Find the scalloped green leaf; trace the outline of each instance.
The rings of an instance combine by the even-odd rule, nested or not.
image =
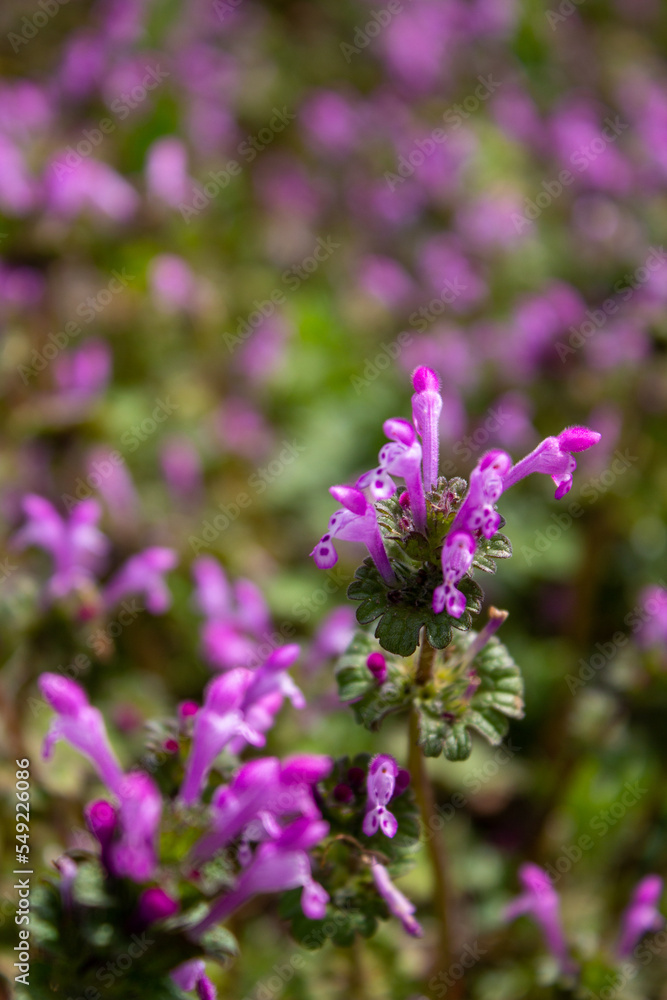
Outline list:
[[[468,759],[472,751],[472,741],[468,731],[463,723],[459,723],[448,727],[443,747],[444,754],[450,761],[464,761]]]

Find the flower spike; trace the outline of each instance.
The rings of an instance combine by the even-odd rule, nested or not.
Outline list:
[[[365,544],[381,575],[389,586],[395,586],[396,580],[385,549],[374,506],[366,499],[359,488],[347,486],[332,486],[329,491],[336,500],[343,504],[343,508],[335,512],[330,519],[328,532],[322,537],[311,553],[318,568],[329,569],[336,564],[338,557],[332,543],[332,538],[337,537],[344,540],[361,542]]]
[[[424,366],[420,366],[413,372],[412,381],[415,392],[412,398],[413,422],[422,440],[423,460],[423,478],[424,488],[427,492],[435,487],[438,477],[439,441],[439,419],[443,404],[440,392],[440,380],[436,372]]]

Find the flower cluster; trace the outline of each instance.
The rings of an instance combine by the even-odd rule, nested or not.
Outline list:
[[[577,966],[570,957],[560,915],[560,900],[547,872],[532,863],[526,863],[519,869],[519,876],[524,891],[505,908],[505,920],[511,921],[522,915],[530,915],[540,925],[549,951],[556,960],[562,974],[568,976],[577,973]],[[648,932],[660,930],[665,924],[665,919],[658,909],[663,890],[663,879],[656,875],[648,875],[638,883],[622,916],[619,933],[614,952],[616,961],[620,963],[632,957],[641,938]]]
[[[314,786],[329,774],[333,763],[327,756],[299,755],[281,761],[267,756],[238,766],[227,781],[217,785],[206,807],[208,780],[217,756],[235,740],[238,749],[247,742],[262,744],[265,738],[254,727],[253,709],[279,685],[284,671],[294,657],[294,647],[253,672],[238,667],[211,681],[202,707],[185,705],[174,745],[189,744],[181,786],[175,798],[165,801],[153,778],[140,769],[125,773],[112,749],[101,713],[90,705],[83,689],[75,682],[47,672],[39,680],[43,696],[56,713],[44,744],[44,756],[49,757],[57,740],[63,739],[90,760],[112,797],[91,802],[85,811],[87,826],[100,845],[100,858],[109,879],[129,879],[143,886],[134,920],[139,927],[179,915],[186,937],[197,945],[209,929],[222,922],[253,895],[302,887],[302,910],[309,919],[323,918],[329,894],[312,878],[309,852],[329,831],[314,798]],[[177,884],[177,877],[160,859],[158,846],[160,830],[167,817],[183,815],[185,809],[205,811],[205,827],[190,852],[187,864],[190,883],[201,891],[199,872],[210,862],[225,856],[238,870],[232,883],[207,903],[205,915],[182,913],[180,897],[145,883]],[[191,960],[174,971],[173,979],[185,989],[197,987],[200,996],[214,996],[200,960]]]
[[[101,589],[98,581],[111,547],[108,539],[98,527],[102,511],[96,500],[86,499],[74,506],[68,518],[62,517],[51,503],[41,496],[29,494],[23,500],[25,523],[13,536],[11,544],[17,551],[33,545],[49,553],[53,562],[53,571],[45,589],[46,602],[51,603],[76,593],[82,601],[81,617],[89,617],[101,608],[108,612],[130,595],[141,595],[145,601],[147,610],[156,615],[164,613],[171,605],[171,596],[163,577],[177,565],[177,553],[169,548],[152,546],[129,558]]]
[[[329,569],[338,561],[332,539],[350,540],[364,543],[388,589],[398,589],[400,585],[383,537],[375,504],[392,496],[397,488],[392,477],[401,477],[406,485],[398,500],[410,522],[410,531],[431,538],[433,531],[431,512],[439,504],[438,485],[439,421],[443,403],[439,390],[439,376],[429,368],[421,366],[413,373],[413,423],[397,418],[384,421],[384,432],[391,441],[380,450],[378,467],[362,475],[353,486],[332,486],[329,492],[344,506],[331,516],[327,531],[311,553],[318,567]],[[572,454],[589,448],[600,440],[601,434],[585,427],[570,427],[555,437],[548,437],[519,462],[514,463],[508,453],[496,449],[485,453],[472,471],[467,491],[448,525],[445,536],[434,539],[441,547],[442,584],[433,589],[432,605],[435,615],[446,611],[453,618],[460,619],[466,608],[466,596],[457,586],[472,567],[481,539],[491,540],[501,526],[501,517],[495,506],[504,491],[534,471],[550,475],[556,485],[555,498],[560,499],[571,489],[576,462]]]

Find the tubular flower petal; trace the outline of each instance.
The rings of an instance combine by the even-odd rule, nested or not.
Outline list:
[[[564,974],[572,974],[576,968],[569,957],[560,917],[560,900],[547,872],[531,862],[520,866],[519,877],[524,889],[523,893],[507,906],[505,913],[505,920],[510,921],[523,914],[529,914],[541,926],[549,951],[558,961]]]
[[[433,610],[437,615],[446,608],[449,615],[456,618],[460,618],[466,606],[466,597],[456,586],[465,575],[473,562],[476,545],[474,538],[467,531],[456,531],[447,535],[443,546],[441,558],[444,582],[433,591]]]
[[[203,706],[194,718],[192,744],[180,793],[180,799],[186,805],[191,805],[197,800],[205,785],[213,763],[218,755],[234,736],[242,734],[251,742],[257,742],[257,737],[244,722],[241,706],[245,693],[253,678],[252,672],[243,668],[237,668],[218,677],[209,684]]]
[[[322,537],[311,553],[318,567],[327,569],[333,567],[337,561],[337,556],[331,540],[334,536],[344,540],[360,542],[365,544],[380,573],[387,584],[392,586],[397,583],[387,556],[374,507],[357,487],[335,486],[330,488],[330,492],[344,507],[334,513],[330,519],[327,533]]]
[[[419,531],[426,531],[426,506],[422,474],[422,449],[416,438],[415,430],[409,422],[397,417],[384,422],[383,431],[392,440],[379,451],[380,468],[389,474],[401,476],[405,481],[415,525]]]
[[[123,777],[122,771],[109,742],[103,718],[99,710],[90,705],[83,689],[73,681],[56,674],[44,673],[39,677],[39,687],[45,699],[57,713],[44,740],[43,755],[46,760],[51,756],[53,746],[60,738],[66,741],[93,764],[102,780],[112,792],[117,793]]]
[[[491,538],[498,529],[501,518],[494,508],[495,503],[503,492],[504,484],[503,478],[512,465],[510,455],[498,450],[493,450],[483,456],[471,474],[469,488],[451,526],[450,533],[460,530],[472,533],[479,531],[487,538]]]
[[[439,421],[443,403],[440,393],[440,381],[438,376],[432,369],[422,366],[416,369],[412,377],[413,385],[415,392],[412,398],[412,411],[414,425],[422,440],[423,462],[423,478],[424,488],[427,492],[435,487],[438,477],[439,443]]]
[[[620,935],[616,950],[619,958],[624,959],[631,956],[641,937],[647,932],[660,930],[665,924],[665,917],[657,910],[663,890],[663,879],[656,875],[648,875],[639,882],[622,917]]]
[[[119,816],[119,827],[121,834],[119,841],[111,846],[111,856],[114,872],[119,875],[128,877],[138,882],[142,882],[152,877],[157,866],[156,841],[162,810],[162,795],[151,778],[143,772],[133,772],[124,777],[117,793],[120,801]]]
[[[372,866],[372,877],[378,891],[386,903],[391,913],[399,919],[408,933],[416,937],[421,937],[423,933],[422,928],[413,915],[416,908],[407,898],[392,882],[388,870],[382,865],[377,863]]]
[[[558,437],[548,437],[538,445],[536,449],[512,467],[504,476],[503,487],[507,489],[526,476],[534,472],[538,472],[550,475],[556,486],[555,499],[561,499],[571,488],[576,462],[570,453],[585,450],[597,443],[601,437],[599,433],[584,427],[573,427],[564,429]]]
[[[149,612],[156,615],[162,614],[171,606],[171,594],[164,581],[163,576],[176,566],[178,557],[174,550],[162,547],[151,547],[127,560],[108,585],[105,591],[105,602],[108,608],[114,606],[129,594],[143,594]]]

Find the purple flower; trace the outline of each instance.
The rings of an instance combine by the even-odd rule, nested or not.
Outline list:
[[[643,614],[643,619],[638,632],[638,640],[642,648],[667,647],[667,589],[657,584],[644,589],[640,596],[640,603]]]
[[[112,520],[115,528],[120,532],[126,532],[136,524],[139,503],[134,484],[126,463],[110,448],[103,446],[95,448],[88,453],[87,464],[88,478],[102,496],[108,515]]]
[[[424,489],[428,491],[434,488],[438,479],[439,439],[439,420],[442,407],[442,398],[439,391],[441,383],[436,372],[422,365],[414,371],[412,379],[415,392],[412,398],[413,422],[422,440],[423,462],[423,477]]]
[[[390,309],[400,308],[409,302],[414,293],[414,283],[400,264],[392,258],[378,255],[367,255],[360,263],[360,275],[359,280],[361,288],[369,295],[374,297]]]
[[[151,547],[128,559],[126,563],[121,567],[107,586],[104,595],[106,605],[109,609],[131,594],[143,594],[147,608],[151,614],[162,614],[171,606],[171,594],[163,579],[164,574],[173,569],[177,562],[177,553],[172,549],[160,547]]]
[[[49,760],[54,744],[62,738],[69,743],[92,763],[102,780],[110,790],[117,794],[123,778],[122,771],[109,742],[103,718],[99,710],[90,705],[83,689],[77,684],[69,679],[53,673],[43,673],[39,679],[39,687],[44,697],[57,714],[44,740],[43,757]]]
[[[361,124],[358,114],[347,99],[335,91],[321,90],[311,93],[300,113],[300,120],[308,138],[317,149],[333,156],[344,157],[357,145]]]
[[[170,437],[162,446],[160,452],[160,460],[161,468],[170,491],[178,500],[188,503],[200,496],[202,487],[201,462],[199,454],[189,439],[184,437]]]
[[[148,279],[152,297],[157,308],[166,313],[172,313],[180,311],[187,312],[195,307],[196,301],[197,285],[195,275],[186,260],[175,254],[158,254],[151,260],[148,270]]]
[[[504,478],[511,466],[511,459],[509,455],[499,450],[492,450],[484,455],[471,473],[469,487],[463,502],[452,523],[450,532],[465,531],[471,534],[480,531],[487,538],[491,538],[499,528],[501,517],[493,508],[503,491],[505,482]]]
[[[103,849],[108,847],[112,840],[117,823],[117,813],[112,804],[105,800],[98,800],[88,805],[84,811],[86,822],[89,829],[100,843]]]
[[[147,185],[150,194],[175,208],[188,200],[192,184],[188,176],[187,151],[182,142],[174,136],[168,136],[155,141],[148,151],[145,170]]]
[[[240,733],[251,743],[260,743],[263,739],[246,725],[241,707],[247,689],[253,678],[252,672],[242,668],[237,668],[217,677],[208,685],[204,705],[194,718],[192,743],[179,796],[184,805],[192,805],[199,797],[205,785],[212,766],[217,756],[233,737]]]
[[[532,863],[526,863],[519,868],[519,877],[524,889],[522,893],[506,907],[504,918],[508,922],[523,914],[530,914],[541,927],[549,950],[559,963],[561,970],[564,974],[572,974],[576,969],[569,956],[560,918],[560,902],[558,894],[552,885],[549,875],[538,866]]]
[[[384,655],[378,652],[374,652],[369,655],[366,662],[366,665],[378,684],[383,684],[386,679],[387,673],[387,668],[386,659]]]
[[[416,530],[426,531],[426,507],[422,474],[422,449],[417,440],[415,430],[409,422],[399,418],[386,420],[383,426],[384,433],[391,439],[391,443],[385,445],[379,452],[380,469],[389,476],[396,475],[401,476],[405,481]],[[373,494],[373,479],[369,485]]]
[[[79,348],[66,352],[57,358],[54,368],[54,379],[61,393],[79,402],[88,402],[101,394],[107,386],[111,372],[111,354],[109,346],[105,341],[95,338],[91,338]]]
[[[87,158],[71,166],[66,163],[65,154],[59,158],[54,158],[47,168],[45,182],[49,207],[58,215],[68,218],[76,216],[88,208],[98,214],[122,223],[128,221],[138,208],[139,198],[133,187],[109,165],[101,161]]]
[[[319,820],[320,814],[312,795],[312,786],[329,774],[333,765],[330,758],[317,755],[297,755],[281,763],[275,758],[264,758],[249,762],[240,768],[230,785],[218,788],[212,798],[212,817],[211,830],[193,847],[193,858],[198,861],[211,857],[228,844],[258,818],[263,818],[263,827],[273,830],[278,836],[282,830],[277,821],[283,816],[299,814],[310,820]]]
[[[329,613],[320,623],[316,631],[313,643],[309,651],[307,667],[311,672],[323,664],[326,660],[340,656],[345,652],[353,638],[356,630],[356,619],[354,611],[349,606],[341,606]]]
[[[200,1000],[216,1000],[217,992],[214,986],[205,974],[205,966],[203,960],[193,959],[180,965],[170,973],[172,979],[179,988],[187,992],[196,989]]]
[[[303,694],[286,672],[299,656],[301,648],[296,644],[288,644],[273,651],[262,665],[253,673],[242,703],[243,710],[246,711],[257,701],[276,691],[291,701],[295,708],[304,708],[306,704]]]
[[[575,426],[564,430],[556,437],[548,437],[532,452],[510,469],[503,477],[503,488],[507,489],[526,476],[534,472],[549,474],[556,485],[555,499],[560,499],[570,491],[572,484],[573,472],[576,468],[576,462],[570,453],[588,449],[600,440],[600,434],[585,427]]]
[[[120,802],[118,820],[118,828],[121,836],[111,847],[111,861],[115,875],[128,877],[138,882],[142,882],[153,877],[157,865],[156,840],[162,812],[162,797],[153,780],[145,772],[133,772],[123,777],[117,792]]]
[[[202,629],[202,645],[204,657],[216,668],[227,669],[240,665],[248,665],[257,658],[257,638],[270,630],[271,622],[269,611],[260,590],[250,580],[239,580],[232,588],[219,564],[213,557],[203,556],[193,562],[192,571],[196,586],[196,602],[207,619]]]
[[[648,875],[639,882],[622,917],[620,935],[616,950],[619,959],[625,959],[631,956],[636,946],[643,935],[650,931],[657,931],[665,925],[665,919],[658,909],[663,890],[663,879],[657,875]]]
[[[338,557],[331,539],[337,537],[343,540],[361,542],[365,544],[381,575],[389,586],[396,585],[396,580],[388,558],[377,520],[376,508],[365,497],[359,488],[347,486],[332,486],[329,491],[336,500],[343,504],[343,508],[335,512],[330,519],[327,532],[320,540],[311,553],[317,566],[322,569],[330,569],[336,564]]]
[[[378,891],[386,903],[391,913],[399,919],[408,933],[413,936],[422,937],[423,930],[413,915],[416,908],[405,895],[398,890],[392,882],[387,868],[376,862],[372,867],[372,877]]]
[[[398,823],[394,815],[386,808],[394,793],[398,771],[398,766],[394,758],[388,755],[380,754],[373,759],[369,767],[367,780],[368,802],[368,809],[364,818],[362,828],[365,836],[372,836],[380,830],[389,838],[394,838],[398,828]]]
[[[179,902],[158,887],[152,887],[143,891],[139,898],[136,914],[137,923],[143,927],[147,927],[151,924],[172,917],[179,909]]]
[[[30,493],[23,500],[23,508],[27,519],[26,524],[13,535],[12,547],[20,549],[33,545],[48,551],[53,560],[54,572],[47,588],[47,594],[50,600],[61,598],[73,591],[89,587],[94,581],[94,573],[98,570],[109,545],[108,540],[96,526],[101,514],[99,505],[94,499],[84,500],[73,509],[68,522],[63,519],[48,500]]]
[[[321,919],[325,916],[328,894],[312,877],[310,861],[306,852],[323,838],[328,830],[328,824],[321,821],[298,820],[283,830],[277,839],[260,845],[249,864],[240,875],[233,890],[213,904],[208,914],[192,931],[196,939],[208,928],[224,920],[250,898],[256,894],[282,892],[299,886],[303,888],[301,903],[304,914],[311,919]]]
[[[456,618],[460,618],[466,606],[466,597],[456,586],[467,572],[473,561],[476,545],[475,541],[471,534],[465,531],[450,531],[444,542],[441,558],[444,582],[433,591],[433,610],[437,615],[446,608],[449,615]]]

